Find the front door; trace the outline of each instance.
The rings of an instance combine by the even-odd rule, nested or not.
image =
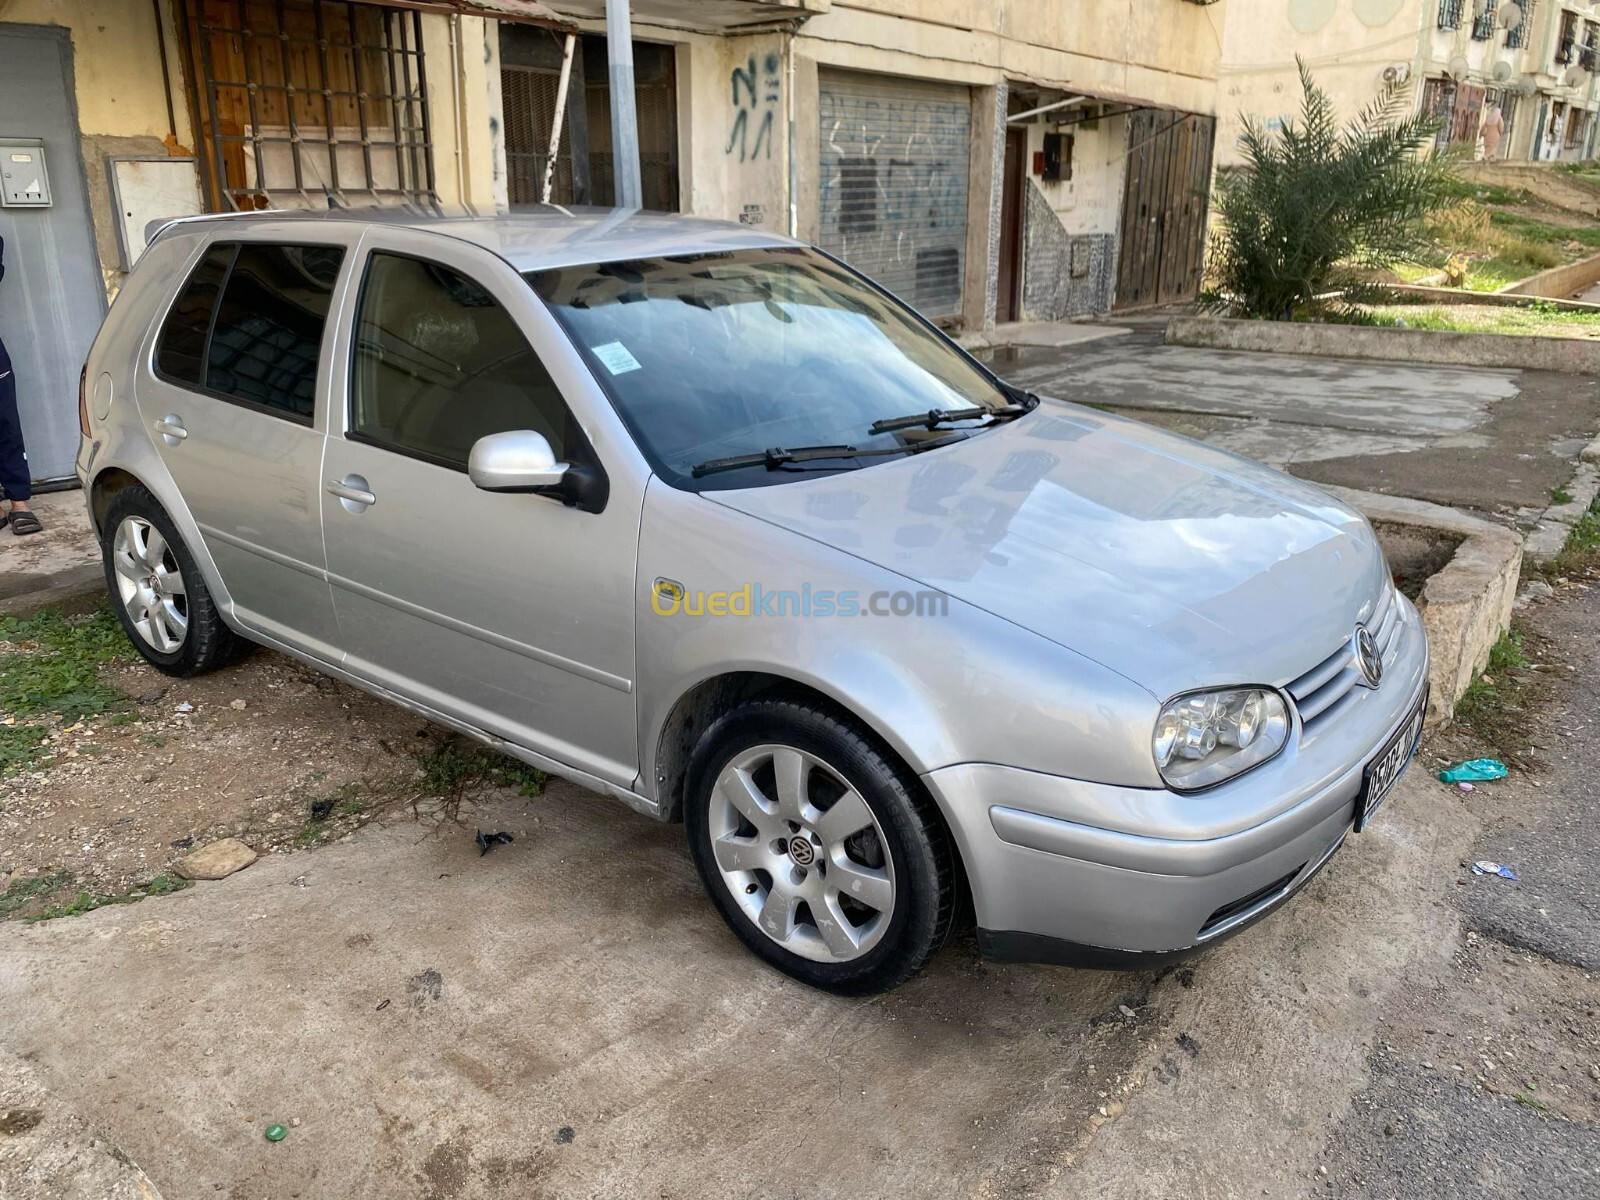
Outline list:
[[[1021,320],[1021,258],[1023,219],[1023,203],[1028,136],[1026,128],[1008,127],[1006,133],[1003,173],[1001,219],[997,280],[996,321],[1002,324]]]
[[[570,508],[547,496],[482,492],[465,473],[475,440],[496,431],[533,430],[546,437],[559,460],[604,467],[529,336],[537,337],[547,357],[560,333],[533,326],[540,304],[525,281],[487,251],[398,228],[372,234],[351,341],[345,433],[329,439],[322,498],[329,572],[348,669],[447,715],[622,787],[633,785],[638,760],[634,702],[634,578],[640,511],[640,497],[614,494],[599,513]]]
[[[1203,276],[1206,225],[1216,118],[1147,108],[1128,116],[1128,147],[1115,309],[1126,309],[1185,303],[1198,296]]]
[[[331,348],[325,333],[341,271],[352,257],[357,227],[331,225],[312,232],[307,222],[285,222],[253,231],[252,239],[212,243],[199,258],[154,336],[154,374],[139,381],[138,408],[213,557],[239,621],[252,630],[334,661],[338,639],[323,556],[319,488],[325,417],[315,403],[330,372]]]
[[[9,168],[12,154],[41,156],[49,191],[22,204],[0,204],[0,239],[4,239],[5,279],[0,285],[0,332],[14,367],[18,405],[34,481],[71,480],[79,439],[76,403],[79,372],[105,312],[105,292],[95,247],[80,150],[73,86],[72,46],[66,28],[0,23],[0,153]]]

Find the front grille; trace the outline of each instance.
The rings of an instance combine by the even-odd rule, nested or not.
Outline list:
[[[1232,918],[1276,897],[1283,892],[1294,882],[1306,865],[1302,864],[1292,871],[1267,885],[1218,908],[1208,918],[1199,931],[1199,935],[1202,939],[1209,933]]]
[[[1304,731],[1309,733],[1320,723],[1335,716],[1362,679],[1355,659],[1354,632],[1334,653],[1287,686],[1300,714]],[[1392,661],[1400,627],[1400,605],[1396,592],[1389,586],[1368,624],[1378,645],[1385,667]]]

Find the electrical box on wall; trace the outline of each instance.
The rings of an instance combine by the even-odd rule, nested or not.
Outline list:
[[[1043,168],[1041,179],[1045,182],[1056,182],[1072,179],[1072,155],[1074,139],[1072,135],[1057,133],[1046,133],[1043,140]]]
[[[50,207],[52,203],[43,152],[43,140],[36,138],[0,138],[0,207]]]

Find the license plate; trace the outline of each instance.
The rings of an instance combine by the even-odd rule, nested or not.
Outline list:
[[[1428,693],[1426,688],[1416,706],[1367,767],[1364,773],[1362,789],[1357,798],[1354,831],[1361,832],[1395,786],[1417,750],[1427,709]]]

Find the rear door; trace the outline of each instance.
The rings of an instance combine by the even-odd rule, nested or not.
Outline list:
[[[315,228],[285,221],[272,232],[209,242],[200,253],[152,340],[151,369],[137,388],[139,412],[198,526],[231,598],[237,621],[255,631],[330,660],[340,657],[322,544],[320,475],[326,416],[317,403],[330,372],[331,339],[324,337],[360,228]]]
[[[599,390],[526,281],[499,257],[463,241],[397,228],[376,228],[368,236],[349,334],[347,401],[338,407],[343,429],[330,430],[321,496],[331,585],[349,670],[445,714],[620,786],[631,786],[638,771],[634,676],[634,579],[644,478],[633,470],[619,470],[614,430],[598,421]],[[478,437],[513,430],[533,430],[547,437],[558,459],[608,471],[609,496],[599,513],[570,508],[547,496],[479,491],[466,474],[467,456]]]

